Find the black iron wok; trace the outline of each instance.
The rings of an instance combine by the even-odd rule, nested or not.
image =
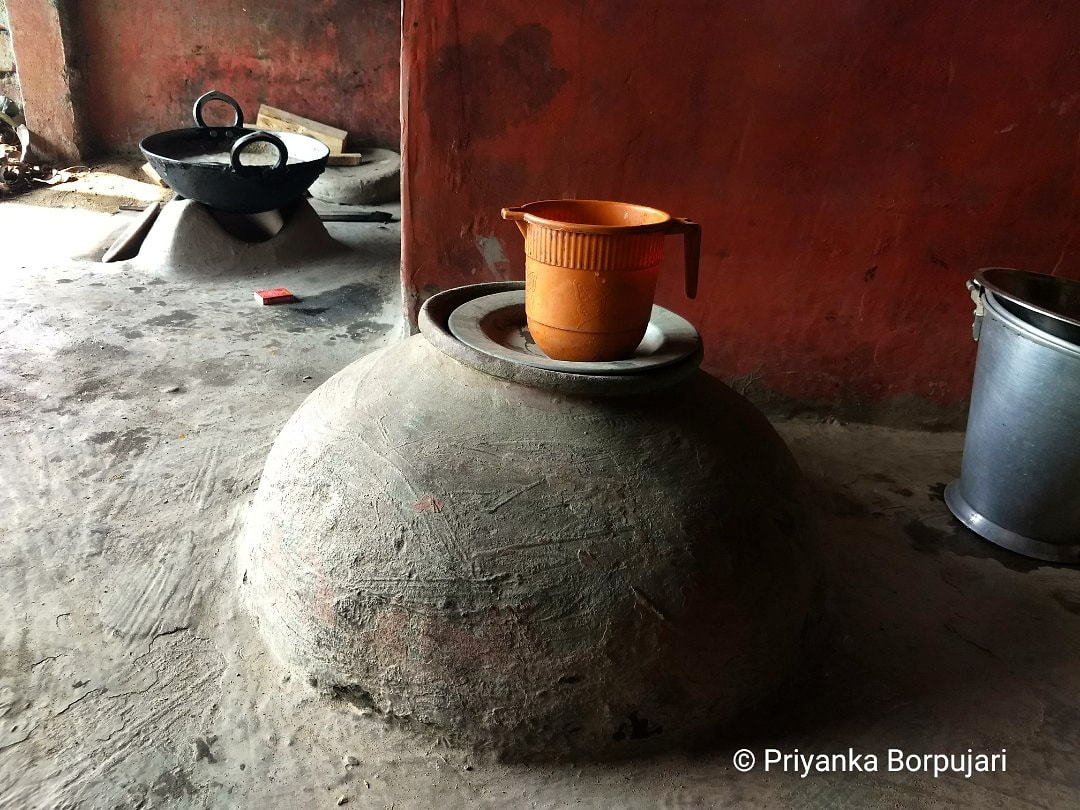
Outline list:
[[[238,213],[258,213],[286,206],[300,198],[324,170],[330,149],[318,140],[302,134],[245,129],[243,113],[236,101],[224,93],[212,91],[199,97],[192,110],[197,127],[166,131],[149,136],[141,142],[140,149],[150,164],[166,184],[180,196],[200,202],[217,209]],[[223,101],[232,107],[236,118],[230,127],[206,126],[202,113],[203,105],[212,100]]]

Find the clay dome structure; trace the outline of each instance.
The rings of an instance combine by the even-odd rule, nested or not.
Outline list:
[[[672,746],[700,739],[772,694],[799,661],[818,603],[818,583],[799,471],[782,440],[759,412],[733,390],[699,370],[701,352],[649,373],[602,376],[553,372],[482,355],[451,335],[446,322],[453,309],[481,295],[523,287],[500,282],[450,290],[429,299],[421,315],[421,333],[355,361],[313,392],[286,424],[273,446],[240,539],[240,588],[274,654],[313,683],[387,719],[410,719],[457,743],[509,756],[606,754]]]

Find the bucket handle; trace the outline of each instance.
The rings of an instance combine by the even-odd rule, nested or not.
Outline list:
[[[687,297],[692,299],[696,297],[699,272],[701,241],[701,225],[688,219],[672,217],[667,224],[666,234],[684,234],[684,287]],[[527,236],[528,224],[525,220],[525,210],[521,207],[503,207],[500,213],[504,220],[514,221],[523,236]]]
[[[972,327],[972,333],[974,341],[979,342],[983,320],[985,314],[984,295],[984,290],[981,284],[977,280],[973,279],[966,282],[966,286],[975,305],[974,316]]]

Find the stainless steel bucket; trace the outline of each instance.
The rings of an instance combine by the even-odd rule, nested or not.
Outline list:
[[[1061,563],[1080,563],[1080,283],[1006,268],[987,268],[968,284],[976,303],[975,338],[979,344],[960,478],[945,490],[946,503],[954,515],[977,534],[1001,546],[1032,558]]]

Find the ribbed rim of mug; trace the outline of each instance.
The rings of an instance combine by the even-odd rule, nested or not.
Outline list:
[[[644,234],[666,231],[672,218],[667,212],[648,206],[617,201],[589,199],[551,199],[528,203],[517,207],[524,215],[528,223],[555,230],[589,234],[606,234],[610,233],[629,234]],[[577,204],[588,205],[593,204],[614,205],[654,215],[660,218],[657,222],[638,225],[599,225],[579,223],[571,223],[546,218],[530,211],[535,207],[550,206],[557,205],[571,207]]]

